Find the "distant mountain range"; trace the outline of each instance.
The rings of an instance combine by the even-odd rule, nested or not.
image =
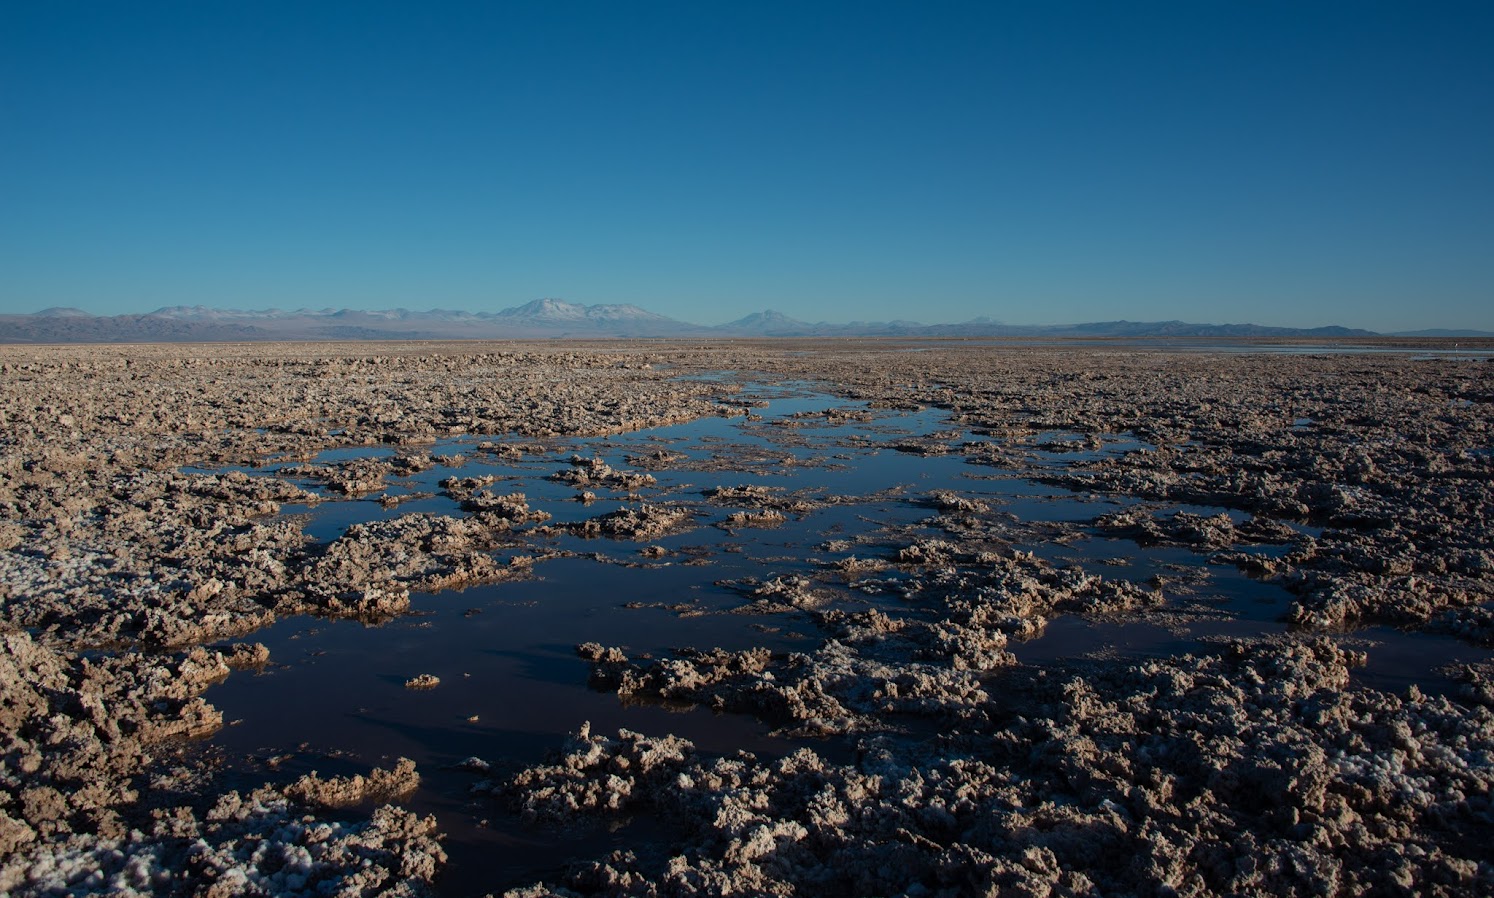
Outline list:
[[[96,316],[74,308],[52,308],[28,315],[0,315],[0,342],[20,343],[320,340],[405,340],[565,338],[885,336],[890,337],[1161,338],[1248,338],[1253,337],[1328,338],[1385,336],[1371,331],[1337,326],[1303,329],[1244,324],[1199,324],[1176,321],[1152,322],[1113,321],[1070,325],[1036,326],[1009,325],[984,317],[957,324],[927,325],[911,321],[831,323],[805,323],[773,310],[758,312],[721,326],[703,326],[675,320],[629,304],[585,305],[547,297],[498,312],[320,309],[239,311],[193,306],[166,307],[147,314]],[[1494,332],[1433,330],[1391,335],[1414,337],[1494,337]]]

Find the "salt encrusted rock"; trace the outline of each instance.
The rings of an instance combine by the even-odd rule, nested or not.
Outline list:
[[[181,807],[144,832],[123,823],[137,809],[135,778],[149,762],[148,747],[166,739],[207,734],[219,726],[222,718],[196,695],[229,672],[222,655],[198,649],[174,656],[124,654],[92,660],[50,650],[19,631],[0,634],[0,716],[7,748],[0,758],[0,887],[7,894],[50,894],[64,886],[94,892],[134,888],[172,893],[170,872],[191,868],[204,874],[197,881],[208,885],[221,873],[224,895],[238,891],[267,859],[237,844],[280,846],[287,851],[309,851],[302,880],[273,878],[276,869],[291,874],[297,868],[276,864],[261,872],[290,893],[299,893],[300,884],[361,882],[389,888],[393,894],[420,895],[442,857],[430,819],[423,822],[392,808],[377,812],[371,824],[305,825],[278,794],[266,792],[242,812],[198,820],[189,808]],[[359,791],[364,799],[408,790],[414,766],[405,764],[391,772],[376,772],[364,782],[307,780],[290,790],[311,801]],[[359,857],[374,861],[373,866],[349,863]]]
[[[735,411],[707,400],[723,387],[619,367],[607,350],[487,351],[467,345],[413,349],[324,344],[311,356],[292,346],[221,346],[208,357],[189,347],[5,347],[0,374],[0,597],[6,620],[35,634],[10,645],[0,784],[0,891],[19,894],[73,885],[85,891],[167,890],[166,872],[188,870],[203,891],[419,892],[439,861],[431,823],[390,808],[354,822],[319,820],[281,793],[225,794],[209,820],[190,807],[146,809],[134,800],[143,777],[168,777],[144,750],[149,739],[210,731],[217,719],[196,693],[221,665],[179,647],[240,637],[283,613],[389,615],[409,592],[512,575],[526,566],[493,563],[491,551],[511,548],[514,508],[489,491],[459,524],[416,519],[317,546],[277,510],[318,497],[278,477],[199,471],[331,448],[428,441],[454,433],[599,434]],[[839,648],[772,657],[762,672],[695,684],[706,699],[745,703],[761,673],[793,672],[781,687],[838,727],[885,728],[896,717],[850,683],[862,675],[881,683],[937,667],[953,678],[922,680],[933,700],[896,710],[946,734],[924,748],[865,740],[857,765],[688,759],[657,803],[626,797],[628,809],[678,813],[705,837],[659,867],[644,854],[604,857],[566,883],[587,893],[724,892],[847,894],[914,892],[1272,894],[1391,892],[1458,895],[1494,891],[1487,863],[1465,847],[1488,845],[1488,688],[1478,672],[1452,700],[1349,690],[1330,651],[1259,648],[1033,679],[1004,660],[1001,638],[1033,634],[1054,613],[1146,612],[1161,596],[1128,583],[1028,560],[1000,546],[999,516],[934,501],[944,538],[881,553],[868,568],[841,561],[859,591],[928,615],[819,610]],[[936,408],[958,429],[899,442],[1101,497],[1165,503],[1137,527],[1270,576],[1296,594],[1292,619],[1311,628],[1385,622],[1494,643],[1489,537],[1494,366],[1389,356],[1305,357],[947,347],[914,355],[861,346],[812,351],[661,344],[654,352],[678,374],[725,368],[834,382],[836,391],[879,408]],[[403,472],[390,463],[330,465],[323,483],[355,491]],[[1086,457],[1031,452],[1048,433],[1085,434]],[[663,448],[628,461],[649,469],[698,463]],[[740,508],[761,510],[793,496],[742,497]],[[767,691],[768,709],[791,719],[798,706]],[[1178,503],[1210,506],[1196,521],[1171,512]],[[814,682],[845,711],[803,694]],[[1249,552],[1253,542],[1286,546],[1286,552]]]
[[[268,788],[247,797],[227,792],[202,819],[183,806],[145,832],[137,829],[114,837],[74,836],[51,851],[23,853],[0,858],[0,888],[13,895],[95,894],[189,894],[222,898],[246,894],[305,896],[332,894],[375,894],[407,898],[423,898],[446,856],[435,835],[435,817],[421,817],[391,806],[378,807],[365,821],[320,821],[306,814],[307,808]]]
[[[988,698],[976,678],[964,669],[922,662],[891,663],[833,640],[814,653],[774,654],[763,648],[731,653],[721,649],[705,651],[682,649],[670,657],[635,665],[620,650],[583,647],[594,662],[592,683],[626,697],[702,703],[714,709],[751,713],[780,725],[785,733],[812,735],[859,732],[881,728],[877,714],[911,714],[962,719]],[[986,646],[992,666],[1012,663],[1011,655]]]
[[[816,609],[831,601],[831,594],[819,588],[809,578],[797,576],[776,576],[765,580],[750,577],[737,580],[718,581],[716,585],[730,589],[750,600],[748,604],[735,610],[747,613],[768,614]]]
[[[591,733],[589,723],[585,723],[566,743],[556,764],[523,771],[503,786],[501,791],[518,803],[526,817],[560,819],[578,812],[598,810],[620,811],[635,801],[650,800],[653,792],[666,788],[695,748],[689,741],[672,737],[654,739],[623,729],[615,740]]]
[[[570,467],[551,475],[549,479],[570,484],[578,488],[596,486],[615,490],[630,491],[656,483],[656,479],[651,475],[614,469],[599,458],[587,458],[580,456],[573,456],[570,460]]]
[[[406,758],[400,758],[393,769],[374,769],[366,776],[359,774],[348,777],[321,778],[316,771],[302,777],[282,791],[287,797],[307,805],[326,808],[343,808],[369,801],[385,802],[407,796],[418,787],[420,779],[414,762]]]
[[[780,519],[783,513],[803,513],[817,508],[817,503],[797,494],[787,494],[782,488],[770,487],[754,484],[716,487],[707,490],[703,493],[713,504],[732,506],[746,506],[747,508],[779,513]]]
[[[853,582],[856,589],[870,593],[895,592],[910,600],[943,602],[947,625],[975,631],[997,630],[1009,636],[1028,638],[1041,631],[1050,617],[1058,613],[1106,614],[1129,613],[1163,604],[1164,597],[1157,587],[1144,588],[1126,580],[1102,577],[1076,565],[1057,568],[1027,552],[970,552],[946,540],[921,539],[899,549],[892,559],[913,574],[903,578],[864,578]],[[866,564],[854,567],[855,572],[865,571]]]
[[[560,885],[539,885],[510,895],[636,895],[659,891],[830,895],[962,892],[976,884],[1019,894],[1158,893],[1269,895],[1362,894],[1414,885],[1419,894],[1453,897],[1487,889],[1494,872],[1477,847],[1494,832],[1494,770],[1484,757],[1494,731],[1494,715],[1439,699],[1348,690],[1348,668],[1359,659],[1326,641],[1230,646],[1218,654],[1095,668],[1090,675],[1034,676],[1004,692],[992,726],[952,731],[923,743],[863,739],[854,764],[832,764],[808,748],[771,763],[745,754],[722,758],[701,757],[682,741],[623,732],[615,741],[583,732],[569,741],[558,763],[527,769],[498,790],[532,816],[550,819],[597,813],[657,813],[689,835],[667,860],[645,861],[634,853],[616,854],[571,872]]]
[[[1160,521],[1143,509],[1129,509],[1100,517],[1095,523],[1101,528],[1119,534],[1130,536],[1144,543],[1167,542],[1214,549],[1223,548],[1234,544],[1236,537],[1234,523],[1227,513],[1221,513],[1206,517],[1185,512],[1177,512]]]
[[[289,594],[281,600],[281,611],[318,612],[361,617],[382,617],[406,611],[410,590],[431,591],[513,577],[514,571],[501,565],[485,551],[509,544],[510,519],[481,512],[468,519],[417,513],[386,520],[353,525],[301,571],[299,594]],[[518,514],[524,499],[508,497],[510,512]]]
[[[664,468],[689,458],[686,454],[665,448],[660,448],[643,454],[631,454],[626,457],[627,462],[632,466],[652,469],[657,468]]]
[[[301,609],[297,596],[344,593],[297,582],[306,541],[298,526],[256,522],[287,502],[314,503],[317,497],[280,477],[176,472],[178,465],[252,464],[274,452],[308,458],[316,449],[394,441],[417,441],[448,432],[609,433],[717,414],[717,406],[700,398],[719,387],[669,380],[646,369],[615,369],[598,358],[537,353],[378,354],[326,344],[313,357],[285,346],[219,347],[214,358],[194,358],[185,347],[136,347],[106,358],[75,347],[7,348],[0,394],[8,464],[0,467],[0,582],[11,587],[7,618],[82,645],[135,640],[169,646],[232,637],[265,625],[283,597],[290,613]],[[433,465],[429,453],[405,453],[318,466],[306,472],[352,493]],[[448,562],[448,581],[482,579],[488,572]],[[12,552],[21,544],[41,547],[35,554]]]
[[[595,642],[580,643],[576,648],[577,655],[586,660],[595,662],[610,663],[623,663],[627,661],[627,657],[620,649],[605,647]]]
[[[989,504],[983,501],[962,496],[952,491],[944,490],[937,490],[930,493],[928,500],[934,507],[945,513],[981,514],[990,510]]]
[[[578,535],[587,537],[604,536],[623,539],[647,540],[688,529],[694,517],[689,510],[682,507],[640,503],[635,506],[628,506],[607,514],[570,525],[570,530]]]
[[[782,513],[771,509],[750,512],[746,511],[732,513],[719,525],[726,529],[755,528],[771,528],[781,526],[787,519]]]
[[[512,525],[546,521],[551,517],[548,513],[529,508],[525,493],[516,492],[503,495],[496,495],[484,487],[492,479],[486,478],[449,478],[441,483],[452,496],[460,498],[463,510],[474,512],[474,520],[497,531],[502,531]]]
[[[270,659],[270,649],[261,643],[235,643],[222,650],[225,664],[232,669],[239,669],[263,667]]]
[[[367,821],[325,823],[306,816],[307,805],[337,806],[406,794],[418,780],[410,761],[365,777],[322,779],[306,776],[283,792],[263,788],[247,799],[234,792],[224,794],[204,818],[190,807],[158,808],[143,820],[139,777],[149,767],[151,748],[164,740],[209,734],[221,724],[221,716],[197,696],[229,672],[221,654],[200,649],[172,655],[121,654],[90,659],[44,647],[23,631],[0,632],[0,824],[0,892],[11,895],[134,893],[179,894],[189,881],[196,894],[239,895],[253,883],[272,894],[308,894],[369,889],[392,895],[423,896],[444,855],[435,838],[434,822],[391,807],[377,809]]]
[[[761,505],[772,501],[783,491],[779,489],[753,484],[742,484],[744,485],[715,487],[705,491],[705,495],[715,501],[725,504],[746,504]]]

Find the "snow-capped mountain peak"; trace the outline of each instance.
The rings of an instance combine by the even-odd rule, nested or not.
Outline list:
[[[551,321],[578,321],[587,318],[588,307],[583,305],[556,298],[541,298],[497,313],[499,317]]]

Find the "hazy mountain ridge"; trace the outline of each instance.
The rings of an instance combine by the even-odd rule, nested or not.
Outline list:
[[[679,321],[630,304],[581,304],[549,297],[494,312],[438,309],[425,310],[281,309],[246,310],[216,309],[199,305],[165,307],[146,314],[95,316],[77,308],[53,307],[33,314],[0,315],[0,342],[24,343],[81,342],[182,342],[205,341],[465,339],[706,337],[1041,337],[1134,338],[1365,337],[1384,336],[1373,331],[1337,326],[1302,329],[1249,324],[1202,324],[1179,321],[1139,322],[1124,320],[1065,325],[1009,325],[985,316],[960,323],[927,325],[903,319],[889,322],[809,323],[770,308],[722,325],[706,326]],[[1493,331],[1430,329],[1392,335],[1420,337],[1494,337]]]

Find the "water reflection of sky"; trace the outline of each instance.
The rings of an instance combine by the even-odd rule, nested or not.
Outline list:
[[[626,702],[587,687],[588,667],[573,651],[581,641],[623,646],[634,656],[686,646],[812,651],[822,639],[809,616],[729,613],[749,602],[728,581],[803,575],[850,608],[902,599],[868,594],[824,574],[827,564],[848,556],[888,556],[910,535],[940,538],[927,497],[937,489],[984,501],[1006,520],[1063,527],[1068,538],[1013,546],[1056,565],[1081,564],[1106,577],[1162,583],[1171,600],[1165,622],[1056,617],[1036,639],[1010,645],[1021,663],[1046,666],[1087,654],[1168,655],[1195,650],[1204,638],[1280,634],[1289,594],[1187,548],[1142,545],[1088,528],[1088,523],[1135,500],[1071,493],[989,466],[968,464],[958,448],[969,435],[951,426],[942,410],[889,411],[791,385],[749,388],[731,399],[768,401],[748,416],[711,418],[618,436],[545,440],[484,436],[447,439],[422,449],[437,460],[428,470],[389,480],[382,496],[417,496],[388,508],[372,496],[285,507],[317,541],[334,541],[353,524],[417,513],[464,515],[439,484],[448,477],[496,477],[487,489],[496,495],[520,492],[555,525],[581,521],[639,501],[685,506],[696,516],[692,530],[648,541],[670,552],[657,561],[638,555],[644,543],[578,536],[561,531],[521,533],[525,546],[495,553],[500,559],[546,549],[577,554],[536,563],[532,578],[413,597],[413,614],[378,627],[347,621],[288,618],[249,637],[270,646],[273,664],[263,673],[236,673],[206,696],[233,724],[213,738],[230,759],[290,754],[277,775],[361,769],[403,756],[417,760],[423,779],[411,809],[438,815],[453,859],[440,887],[448,894],[475,893],[544,877],[571,855],[590,856],[640,836],[636,828],[563,835],[526,829],[466,793],[474,777],[449,768],[471,755],[508,765],[537,763],[585,720],[605,734],[621,728],[686,737],[708,752],[782,755],[802,743],[769,736],[769,726],[750,717]],[[713,503],[708,489],[755,484],[825,502],[768,530],[719,526],[738,506]],[[549,479],[575,456],[602,459],[616,469],[643,470],[627,461],[661,449],[685,456],[667,467],[646,469],[658,481],[629,493],[592,484],[594,503],[574,501],[581,488]],[[1391,686],[1427,676],[1429,658],[1388,632],[1376,632],[1386,658],[1365,672],[1370,682]],[[324,452],[312,461],[323,466],[411,450],[377,447]],[[1097,453],[1032,451],[1028,457],[1053,468]],[[901,440],[947,445],[950,454],[921,455],[891,448]],[[435,674],[442,682],[433,690],[411,691],[402,684],[416,674]],[[1098,453],[1119,453],[1143,446],[1127,436],[1109,437]],[[849,744],[816,742],[816,750],[833,755],[848,752]],[[499,458],[500,446],[524,446],[518,459]],[[317,480],[292,476],[293,482],[319,492]],[[1184,506],[1175,509],[1213,515],[1222,509]],[[282,463],[252,472],[276,477]],[[1031,443],[1066,437],[1047,433]]]

